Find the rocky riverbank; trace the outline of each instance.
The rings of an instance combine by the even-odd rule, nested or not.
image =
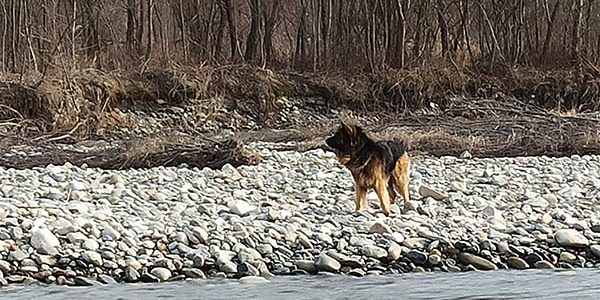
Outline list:
[[[599,200],[600,180],[600,156],[501,158],[413,157],[411,180],[412,209],[402,215],[396,205],[391,216],[386,218],[381,214],[375,194],[371,193],[369,211],[354,213],[354,192],[352,179],[347,170],[339,167],[333,155],[319,150],[302,153],[272,151],[258,145],[252,145],[264,159],[259,165],[234,168],[227,165],[220,170],[165,167],[112,171],[68,165],[20,170],[0,168],[0,284],[39,282],[72,285],[125,282],[152,282],[213,277],[243,278],[253,280],[274,275],[340,273],[361,276],[372,274],[435,271],[451,272],[500,269],[599,267],[600,261],[600,211],[596,206]]]

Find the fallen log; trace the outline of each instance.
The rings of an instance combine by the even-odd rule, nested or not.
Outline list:
[[[30,144],[18,143],[20,150],[7,153],[3,150],[0,151],[0,165],[7,168],[24,169],[36,167],[44,167],[48,165],[62,165],[68,163],[79,166],[85,164],[90,167],[109,169],[148,168],[163,166],[167,167],[184,165],[191,167],[219,169],[226,164],[230,164],[235,167],[243,165],[250,165],[257,164],[261,159],[238,142],[234,140],[213,141],[207,140],[193,144],[183,144],[171,141],[159,139],[142,139],[138,139],[111,144],[110,146],[92,147],[85,151],[80,147],[67,147],[63,145],[54,143],[46,144]],[[10,144],[3,140],[1,149],[8,149]]]

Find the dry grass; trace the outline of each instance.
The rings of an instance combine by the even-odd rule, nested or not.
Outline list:
[[[120,129],[138,129],[145,126],[144,119],[128,112],[133,111],[153,113],[163,108],[174,107],[198,106],[198,110],[180,121],[169,123],[178,131],[196,134],[197,113],[202,113],[204,120],[215,120],[223,124],[242,124],[251,120],[267,131],[263,137],[250,134],[243,141],[269,140],[302,142],[299,150],[317,147],[332,125],[328,120],[314,125],[300,118],[287,123],[281,133],[268,132],[271,123],[285,107],[281,100],[286,97],[319,97],[327,100],[321,109],[325,112],[332,108],[357,112],[367,116],[379,116],[381,121],[366,125],[368,129],[378,133],[378,137],[405,140],[411,149],[435,155],[457,155],[466,150],[478,156],[559,155],[578,153],[600,153],[599,120],[587,117],[584,112],[600,109],[600,80],[581,73],[566,71],[545,72],[529,70],[513,70],[497,76],[472,73],[454,68],[424,68],[405,71],[383,71],[374,75],[360,74],[301,74],[290,72],[276,72],[247,65],[221,67],[173,68],[166,70],[149,70],[142,73],[106,73],[91,69],[48,77],[38,87],[31,83],[37,80],[18,81],[11,79],[0,82],[0,135],[9,136],[26,135],[38,141],[67,142],[99,138],[114,139],[110,134]],[[180,143],[166,142],[162,138],[139,144],[128,144],[126,151],[119,154],[119,165],[140,166],[171,162],[163,154],[195,161],[191,154],[201,153]],[[244,119],[234,121],[233,109]],[[100,165],[107,165],[105,158],[98,158]],[[54,160],[67,159],[57,153]],[[299,128],[308,129],[309,133],[298,132]]]
[[[404,141],[410,151],[423,153],[436,156],[451,155],[457,156],[466,151],[478,157],[495,157],[534,156],[538,155],[559,156],[578,154],[600,154],[600,115],[579,113],[575,116],[560,116],[551,111],[517,101],[469,100],[460,100],[456,99],[452,107],[441,110],[436,114],[409,113],[399,118],[388,118],[374,124],[362,124],[372,137],[379,140],[384,139]],[[298,146],[288,147],[290,149],[298,149],[303,151],[316,148],[324,148],[323,140],[330,132],[309,128],[309,131],[318,133],[300,142]]]

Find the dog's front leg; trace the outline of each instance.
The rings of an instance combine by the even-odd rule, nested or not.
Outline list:
[[[366,188],[362,186],[357,184],[356,187],[356,211],[360,211],[361,210],[367,206],[367,190]]]

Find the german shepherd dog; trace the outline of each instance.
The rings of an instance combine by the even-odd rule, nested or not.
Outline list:
[[[396,193],[394,189],[396,186],[404,201],[404,211],[408,209],[409,195],[410,160],[403,144],[393,141],[375,141],[368,137],[361,127],[354,125],[347,125],[342,122],[336,133],[325,140],[326,145],[335,153],[339,162],[350,170],[355,181],[356,197],[356,212],[368,207],[367,198],[367,193],[370,188],[374,189],[380,201],[380,205],[384,215],[388,216],[390,212],[390,204],[395,204]]]

